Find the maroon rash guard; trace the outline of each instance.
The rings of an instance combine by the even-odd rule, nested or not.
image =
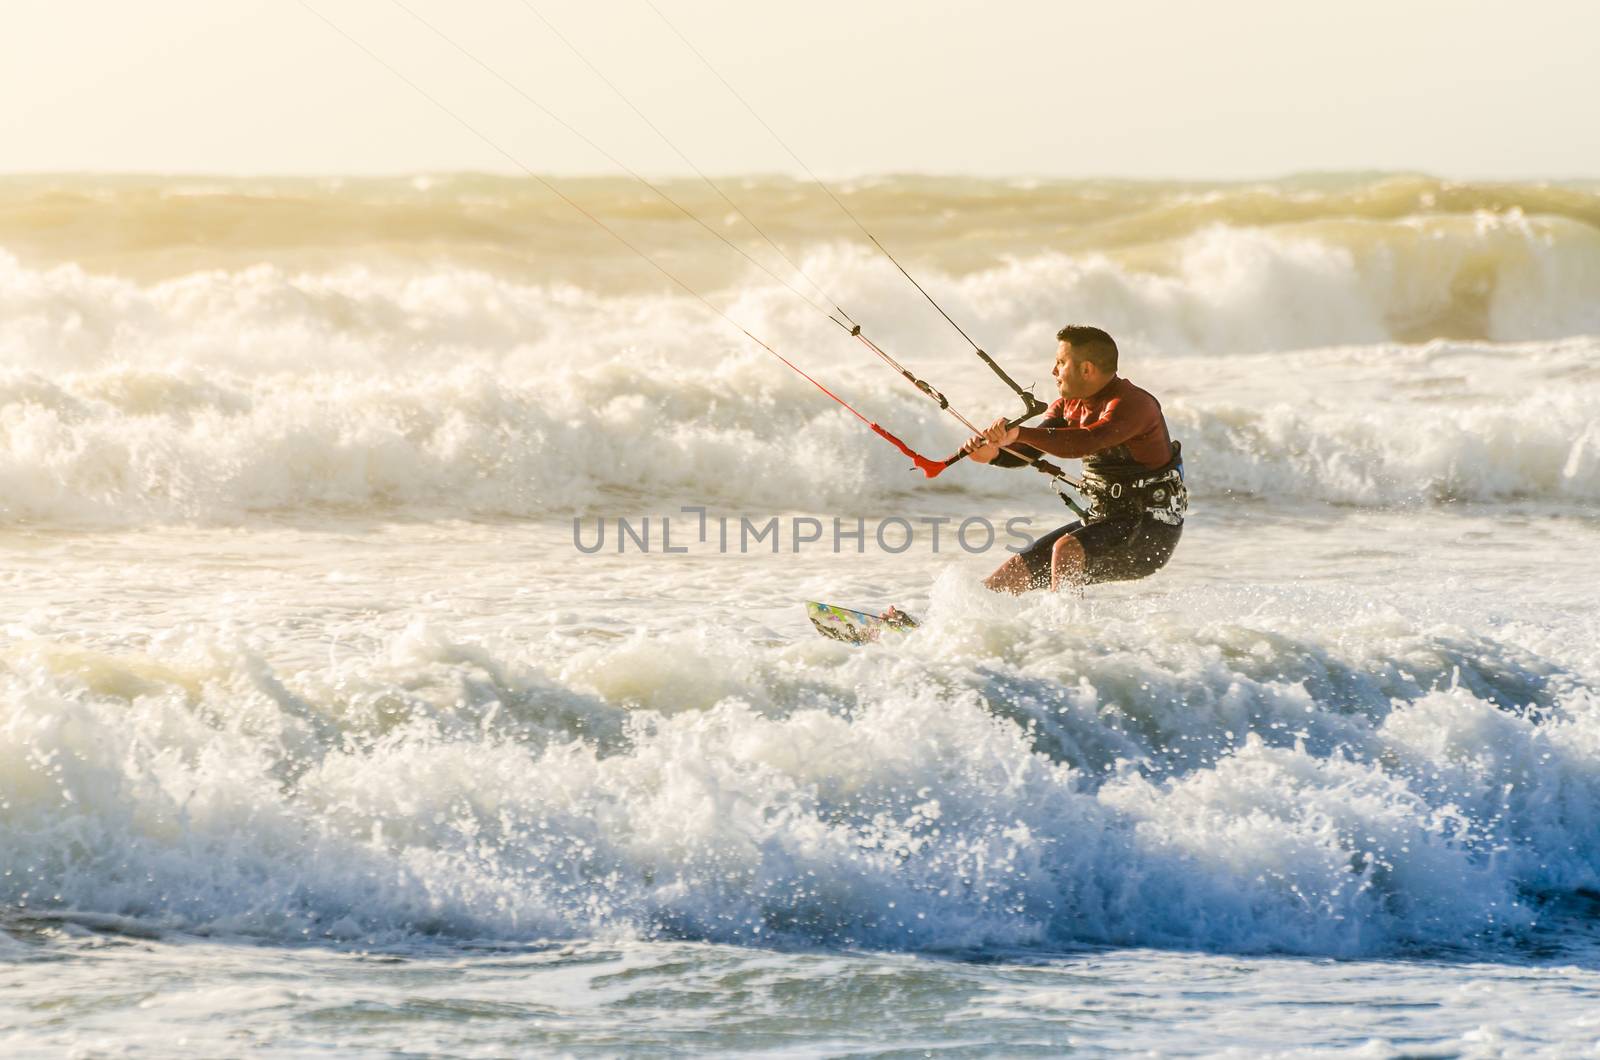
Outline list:
[[[1160,404],[1151,394],[1122,377],[1117,377],[1090,397],[1074,399],[1061,398],[1051,404],[1040,426],[1020,428],[1017,441],[1051,455],[1064,458],[1083,458],[1085,470],[1108,478],[1164,467],[1172,458],[1172,445]]]

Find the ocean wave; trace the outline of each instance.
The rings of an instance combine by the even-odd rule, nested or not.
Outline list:
[[[41,270],[0,254],[0,520],[86,522],[225,521],[253,512],[318,508],[524,516],[587,508],[612,495],[730,505],[817,507],[971,496],[998,503],[1018,481],[965,466],[927,485],[890,449],[796,375],[688,299],[664,294],[608,295],[570,285],[526,285],[489,272],[436,267],[407,272],[350,264],[328,272],[292,273],[271,265],[195,273],[148,285],[67,265]],[[976,325],[1018,379],[1043,383],[1059,320],[1099,320],[1121,337],[1130,376],[1162,397],[1200,497],[1282,496],[1374,505],[1525,499],[1589,503],[1600,497],[1600,440],[1589,411],[1598,399],[1594,338],[1396,343],[1397,323],[1467,311],[1487,333],[1597,331],[1594,232],[1558,238],[1531,221],[1496,217],[1423,229],[1408,221],[1373,235],[1366,251],[1307,231],[1207,229],[1172,247],[1168,264],[1139,269],[1106,255],[1045,254],[941,281],[953,312]],[[952,453],[966,433],[784,288],[753,281],[717,295],[729,313],[922,452]],[[925,306],[864,324],[978,423],[1014,410],[1013,400]],[[895,305],[904,283],[861,251],[820,248],[807,261],[870,305]]]
[[[1513,213],[1382,220],[1332,218],[1268,227],[1207,226],[1172,240],[1129,247],[1064,251],[1049,240],[1027,239],[985,267],[957,272],[934,262],[917,263],[926,285],[990,350],[1046,350],[1056,328],[1066,321],[1095,321],[1109,328],[1129,348],[1154,355],[1235,354],[1348,344],[1436,339],[1534,340],[1600,332],[1600,312],[1591,294],[1600,284],[1600,228],[1562,217],[1533,217]],[[189,356],[209,364],[289,367],[313,344],[318,359],[366,369],[395,360],[449,356],[450,350],[501,351],[572,333],[622,343],[665,333],[725,347],[738,335],[691,300],[651,293],[619,294],[583,282],[583,267],[533,283],[513,271],[351,253],[312,272],[266,263],[228,270],[201,269],[149,284],[71,264],[26,267],[0,244],[0,352],[8,363],[87,367],[111,359]],[[801,264],[825,284],[823,293],[781,268],[793,290],[742,263],[708,291],[711,299],[765,339],[792,350],[841,346],[818,306],[842,303],[891,349],[924,355],[953,348],[951,330],[881,258],[856,245],[822,243],[809,245]],[[627,272],[628,258],[609,267]]]
[[[1297,357],[1259,359],[1254,385],[1241,384],[1236,395],[1173,404],[1168,413],[1171,430],[1185,441],[1200,491],[1269,498],[1290,497],[1358,505],[1421,505],[1528,500],[1587,505],[1600,498],[1600,433],[1590,411],[1600,399],[1600,377],[1592,367],[1596,344],[1586,340],[1536,347],[1435,343],[1422,346],[1333,350]],[[1523,362],[1515,375],[1522,381],[1506,392],[1497,389],[1506,360]]]
[[[143,657],[45,643],[15,643],[0,666],[0,841],[8,863],[0,894],[18,914],[81,910],[189,932],[372,942],[420,934],[515,939],[618,933],[749,943],[956,949],[1106,942],[1351,955],[1515,937],[1539,919],[1530,895],[1597,886],[1600,860],[1591,825],[1600,803],[1592,762],[1600,700],[1563,662],[1481,633],[1368,619],[1333,634],[1276,620],[1261,626],[1218,619],[1176,632],[1142,618],[1096,620],[1094,638],[1055,636],[1072,613],[970,616],[978,603],[944,594],[902,653],[857,652],[816,640],[778,649],[693,633],[631,638],[541,662],[415,624],[374,651],[283,674],[247,646],[198,628],[175,631]]]
[[[231,521],[257,514],[332,509],[352,512],[525,517],[683,502],[747,511],[902,509],[923,503],[994,511],[1047,493],[1033,475],[960,465],[930,483],[854,419],[820,398],[804,381],[745,351],[698,370],[638,372],[634,355],[520,372],[474,365],[377,375],[325,371],[244,375],[193,366],[158,369],[127,366],[56,375],[0,370],[0,521],[98,525]],[[1515,500],[1584,505],[1600,500],[1600,432],[1592,416],[1600,386],[1589,367],[1596,350],[1589,340],[1535,349],[1444,344],[1324,351],[1293,357],[1194,359],[1153,364],[1133,377],[1163,394],[1171,430],[1184,444],[1191,487],[1200,505],[1252,497],[1398,506]],[[890,375],[867,366],[841,371],[842,390],[914,444],[938,456],[954,450],[965,433]],[[1491,382],[1509,359],[1526,363],[1515,402],[1493,392]]]
[[[434,262],[490,271],[524,283],[559,277],[616,288],[654,283],[657,277],[575,211],[533,180],[453,174],[399,178],[253,179],[111,176],[13,176],[0,181],[0,243],[34,262],[72,263],[149,280],[266,262],[291,271],[323,271],[329,262],[384,261],[408,267]],[[1414,227],[1423,232],[1520,219],[1600,230],[1600,186],[1592,182],[1463,183],[1413,174],[1329,175],[1231,183],[1124,181],[1020,181],[898,176],[842,181],[832,189],[888,243],[924,266],[960,277],[1047,246],[1073,256],[1176,244],[1206,229],[1290,231],[1327,223],[1329,236]],[[708,277],[740,275],[742,260],[655,193],[628,179],[580,178],[559,181],[571,197],[653,250]],[[792,252],[862,240],[854,224],[819,187],[781,178],[745,177],[720,180],[724,190]],[[766,246],[707,184],[676,179],[663,185],[670,195],[731,239],[760,254]],[[624,262],[608,279],[600,262]]]

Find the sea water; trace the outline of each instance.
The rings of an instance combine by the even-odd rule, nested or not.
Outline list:
[[[1465,185],[1406,175],[1212,185],[875,179],[837,189],[973,337],[1044,397],[1059,326],[1095,322],[1118,337],[1125,375],[1157,394],[1187,457],[1192,514],[1172,563],[1148,581],[1011,599],[980,588],[1017,531],[1038,536],[1068,517],[1037,474],[962,465],[929,482],[857,420],[529,181],[472,177],[334,181],[30,177],[0,183],[0,1037],[7,1055],[225,1054],[914,1055],[1202,1054],[1575,1055],[1600,1048],[1600,189],[1578,184]],[[786,286],[837,305],[977,423],[1021,406],[819,191],[776,179],[726,185],[804,269],[761,271],[621,182],[564,184],[777,350],[925,454],[947,455],[966,432]],[[923,625],[893,642],[856,649],[814,636],[802,601],[912,610]],[[701,187],[673,189],[759,258],[765,245]]]

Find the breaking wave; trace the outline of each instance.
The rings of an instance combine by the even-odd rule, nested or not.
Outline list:
[[[818,640],[771,648],[716,630],[630,638],[545,661],[483,642],[458,643],[420,622],[373,650],[287,673],[214,630],[178,629],[141,657],[21,640],[0,663],[0,900],[19,916],[70,916],[78,909],[159,929],[286,939],[385,939],[419,934],[512,939],[603,934],[923,949],[1116,943],[1341,954],[1502,941],[1538,924],[1540,895],[1599,886],[1600,701],[1564,658],[1522,645],[1514,628],[1486,633],[1370,615],[1330,634],[1316,617],[1255,613],[1242,622],[1226,600],[1165,601],[1160,613],[1079,614],[1073,605],[996,602],[942,581],[925,628],[899,652],[853,651]]]
[[[148,285],[67,265],[40,270],[0,256],[0,521],[121,523],[233,520],[249,513],[315,507],[516,516],[590,507],[615,494],[739,505],[882,503],[918,495],[1003,497],[1016,481],[965,466],[925,486],[895,453],[686,299],[527,284],[457,267],[398,273],[364,266],[296,275],[272,266],[195,273]],[[1407,504],[1523,498],[1582,504],[1600,499],[1600,438],[1591,413],[1600,396],[1595,340],[1395,342],[1388,318],[1450,303],[1450,268],[1429,295],[1424,273],[1394,265],[1392,290],[1352,266],[1349,250],[1263,231],[1207,230],[1189,240],[1177,275],[1136,272],[1105,257],[1050,254],[945,279],[953,308],[991,336],[1016,375],[1041,380],[1057,319],[1099,319],[1122,337],[1131,377],[1158,392],[1187,447],[1200,496],[1277,495],[1361,504]],[[780,288],[753,284],[723,293],[732,312],[922,450],[942,455],[962,441],[962,431]],[[1517,300],[1500,281],[1486,311],[1507,334],[1592,327],[1595,254],[1529,268]],[[980,420],[1011,408],[991,377],[921,315],[890,319],[878,336]],[[845,280],[866,305],[892,304],[892,281],[861,253],[819,249],[810,267]],[[749,466],[783,469],[781,475],[747,475]],[[1529,254],[1542,243],[1523,231]]]
[[[928,484],[899,455],[762,359],[746,352],[702,371],[639,377],[632,357],[523,373],[475,366],[374,376],[339,373],[248,375],[189,367],[155,369],[121,366],[49,377],[33,372],[0,372],[0,520],[121,526],[168,522],[223,523],[256,514],[309,510],[525,517],[608,508],[624,501],[703,503],[772,511],[971,502],[990,506],[1039,492],[1031,476],[961,466]],[[1592,367],[1596,346],[1588,340],[1535,350],[1450,344],[1185,363],[1170,370],[1179,382],[1198,370],[1283,378],[1282,393],[1255,397],[1245,384],[1198,393],[1176,384],[1165,405],[1175,435],[1184,441],[1196,498],[1260,497],[1399,506],[1520,499],[1583,506],[1600,500],[1600,384]],[[853,369],[845,374],[851,397],[926,450],[943,454],[962,440],[932,407],[888,381]],[[1497,375],[1509,356],[1540,364],[1521,378],[1549,380],[1509,403],[1500,395],[1473,392],[1460,373]],[[1365,399],[1360,386],[1404,364],[1416,391]],[[1351,396],[1332,402],[1311,393],[1318,385],[1346,387]],[[1160,392],[1161,367],[1134,376]]]

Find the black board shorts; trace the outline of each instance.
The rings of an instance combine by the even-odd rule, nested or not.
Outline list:
[[[1020,554],[1027,566],[1031,588],[1049,588],[1053,547],[1061,537],[1071,534],[1085,550],[1087,582],[1094,583],[1140,579],[1152,574],[1166,564],[1181,537],[1182,524],[1169,524],[1145,514],[1130,517],[1107,519],[1086,524],[1077,520],[1048,533]]]

